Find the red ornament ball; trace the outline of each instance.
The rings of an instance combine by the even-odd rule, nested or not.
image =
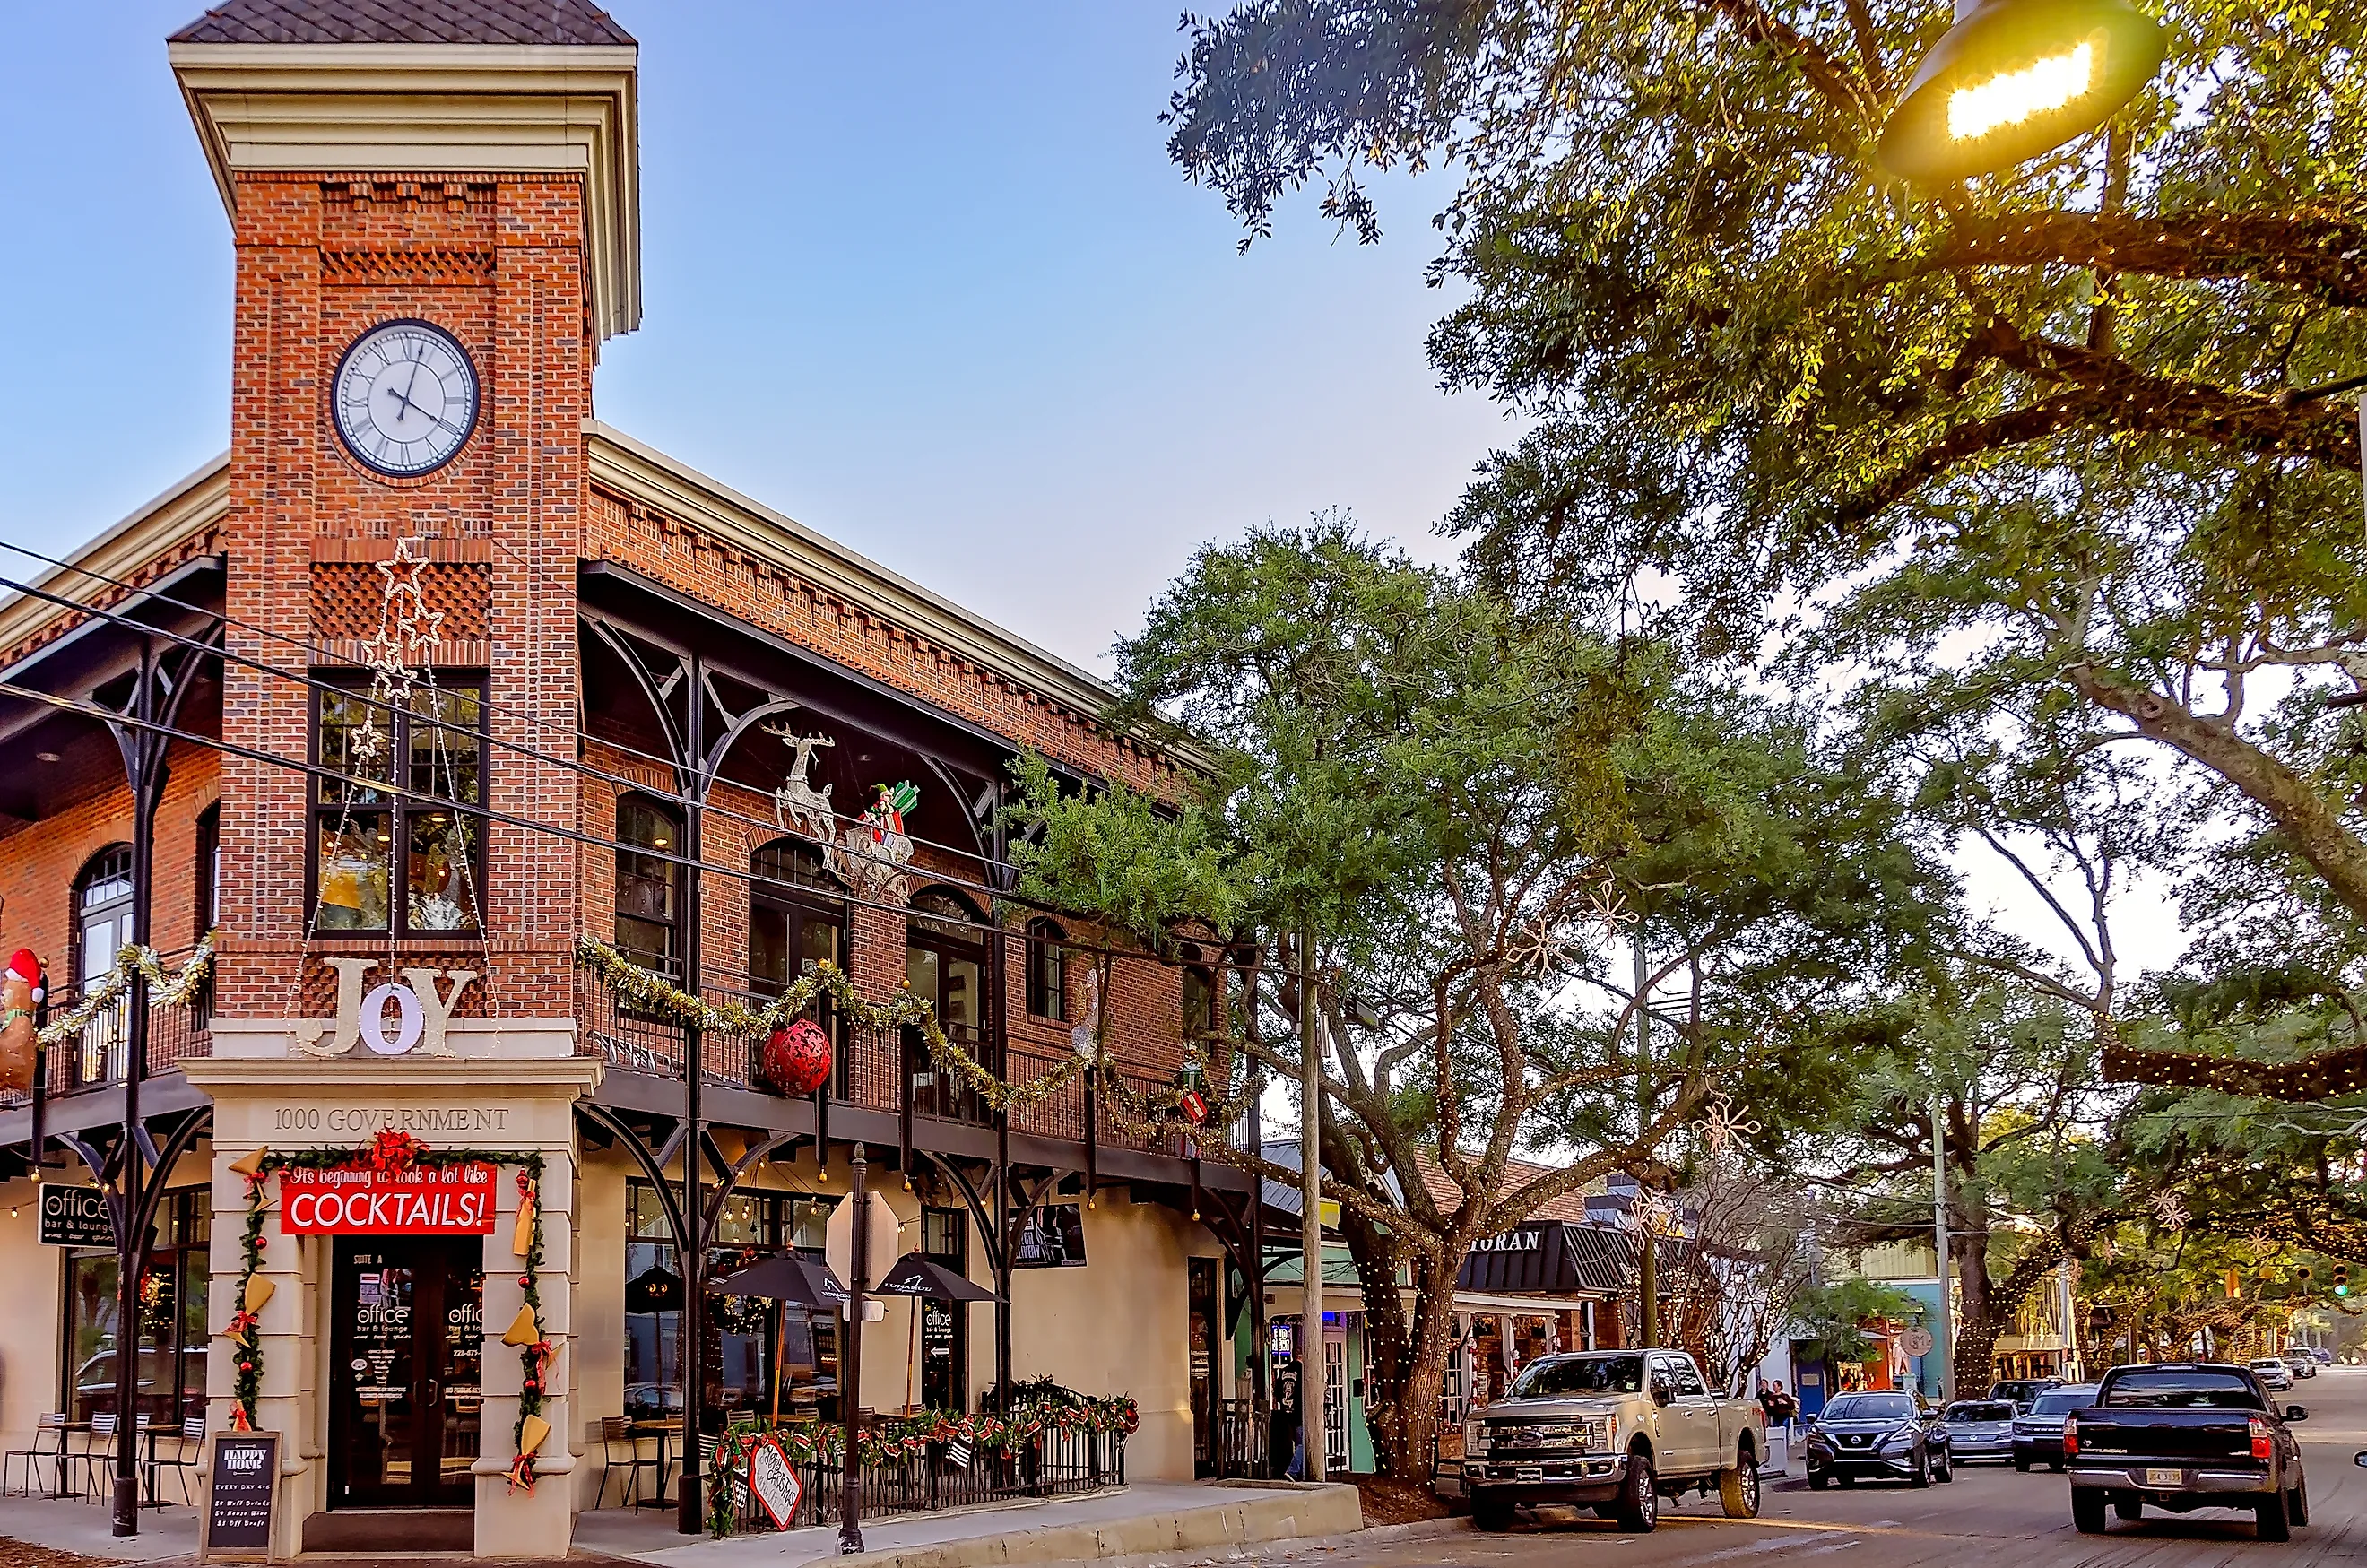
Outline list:
[[[533,1281],[531,1276],[520,1275],[518,1281],[521,1290],[532,1289]]]
[[[239,1371],[243,1373],[251,1373],[254,1370],[253,1363],[243,1361],[239,1363]]]
[[[763,1048],[760,1064],[763,1077],[778,1092],[791,1097],[812,1094],[827,1081],[832,1066],[832,1047],[825,1032],[810,1020],[800,1020],[772,1034]]]

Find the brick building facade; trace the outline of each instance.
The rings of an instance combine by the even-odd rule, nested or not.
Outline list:
[[[1003,1300],[946,1309],[894,1302],[863,1348],[863,1406],[973,1408],[1008,1381],[1036,1377],[1140,1403],[1133,1472],[1184,1477],[1212,1463],[1235,1377],[1230,1302],[1259,1299],[1253,1188],[1182,1137],[1140,1135],[1086,1079],[1003,1113],[961,1088],[909,1031],[866,1029],[833,1012],[835,1078],[810,1099],[773,1093],[745,1037],[703,1035],[699,1118],[688,1119],[685,1031],[617,998],[577,956],[596,937],[711,1002],[763,1001],[825,954],[871,999],[925,990],[959,1045],[1011,1081],[1038,1077],[1072,1055],[1100,933],[1011,900],[999,812],[1023,748],[1073,779],[1174,788],[1177,761],[1102,719],[1107,694],[1091,676],[594,419],[591,377],[603,340],[640,324],[634,43],[583,0],[459,0],[406,23],[380,6],[231,0],[175,37],[170,56],[225,200],[236,252],[231,449],[0,608],[1,731],[15,750],[0,788],[0,941],[47,959],[56,1015],[88,994],[137,929],[171,969],[215,931],[210,987],[182,1007],[108,1008],[49,1054],[40,1105],[0,1110],[0,1143],[14,1157],[0,1269],[0,1429],[15,1447],[44,1411],[102,1415],[117,1405],[112,1253],[40,1246],[25,1210],[36,1182],[154,1190],[151,1270],[179,1310],[143,1323],[135,1398],[154,1417],[231,1422],[238,1383],[219,1335],[235,1314],[249,1188],[231,1165],[261,1150],[348,1147],[391,1125],[542,1160],[546,1443],[530,1492],[506,1484],[523,1373],[487,1339],[522,1303],[508,1216],[483,1237],[266,1236],[256,1424],[281,1432],[280,1548],[386,1542],[383,1510],[426,1521],[408,1537],[505,1554],[563,1554],[577,1509],[601,1505],[603,1418],[689,1419],[707,1431],[787,1393],[792,1413],[828,1414],[842,1388],[831,1324],[723,1315],[689,1370],[652,1292],[684,1261],[662,1197],[699,1159],[715,1264],[797,1247],[844,1258],[849,1153],[867,1152],[899,1248],[946,1262]],[[1215,945],[1122,952],[1097,1010],[1112,1069],[1143,1092],[1172,1085],[1224,994]],[[393,988],[379,1021],[453,984],[447,1055],[338,1046],[341,970]],[[874,881],[841,841],[879,785],[917,784],[903,874]],[[399,1279],[449,1319],[391,1349],[357,1326]],[[1069,1203],[1084,1266],[1029,1269],[1023,1245]],[[834,815],[824,829],[779,798],[799,741]],[[409,638],[391,707],[370,682],[391,627]],[[431,621],[389,619],[412,587]]]

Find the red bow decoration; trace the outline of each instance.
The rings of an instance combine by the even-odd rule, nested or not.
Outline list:
[[[363,1154],[362,1162],[366,1168],[384,1175],[399,1175],[413,1167],[428,1147],[424,1142],[409,1133],[394,1129],[380,1129]]]

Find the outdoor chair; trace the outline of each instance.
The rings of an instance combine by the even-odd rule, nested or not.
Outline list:
[[[180,1426],[176,1451],[170,1457],[159,1457],[156,1462],[159,1471],[169,1470],[176,1472],[186,1503],[194,1505],[193,1479],[202,1461],[207,1423],[205,1416],[201,1414],[187,1418]],[[159,1495],[150,1499],[154,1506],[162,1506],[161,1475],[155,1488]]]
[[[595,1508],[605,1506],[605,1492],[609,1474],[620,1469],[628,1473],[619,1504],[629,1508],[640,1495],[639,1478],[643,1470],[656,1473],[656,1493],[663,1494],[665,1481],[663,1452],[643,1454],[640,1444],[649,1439],[634,1432],[630,1417],[617,1416],[599,1418],[600,1438],[603,1447],[604,1469],[599,1490],[595,1495]]]
[[[82,1484],[79,1494],[86,1502],[99,1499],[106,1471],[114,1463],[118,1418],[114,1413],[102,1413],[92,1416],[80,1452],[72,1457],[79,1461]]]
[[[0,1456],[0,1495],[5,1495],[9,1462],[20,1458],[26,1461],[22,1495],[31,1496],[35,1475],[40,1463],[46,1460],[52,1464],[52,1491],[62,1491],[63,1480],[62,1468],[65,1458],[66,1417],[63,1412],[40,1414],[30,1447],[21,1450],[10,1450]]]

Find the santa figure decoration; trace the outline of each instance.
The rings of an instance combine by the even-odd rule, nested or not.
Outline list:
[[[47,989],[40,961],[29,949],[18,949],[10,957],[6,971],[0,971],[0,1094],[17,1096],[29,1094],[34,1081],[37,1043],[36,1014]]]

